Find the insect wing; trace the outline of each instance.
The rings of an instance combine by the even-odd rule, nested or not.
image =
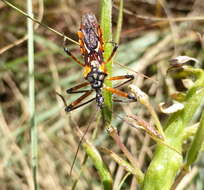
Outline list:
[[[98,32],[98,28],[99,26],[96,18],[94,14],[90,13],[86,13],[88,14],[83,15],[81,23],[81,30],[84,36],[84,41],[89,51],[94,50],[98,47],[98,38],[99,40]]]

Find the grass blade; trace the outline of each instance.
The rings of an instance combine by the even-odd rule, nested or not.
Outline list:
[[[86,143],[83,143],[83,147],[85,150],[87,154],[91,159],[93,163],[96,168],[102,182],[104,189],[105,190],[111,190],[112,188],[112,178],[110,173],[104,162],[101,157],[98,151],[90,142],[86,141]]]
[[[114,37],[116,43],[119,44],[121,31],[122,30],[123,16],[123,4],[124,4],[123,0],[120,0],[119,15],[118,16],[117,27],[115,35],[115,39]]]
[[[28,71],[29,91],[29,107],[30,117],[31,137],[31,153],[32,159],[31,161],[32,165],[33,181],[34,185],[34,189],[36,190],[38,189],[37,180],[37,151],[38,153],[37,146],[37,128],[35,124],[35,89],[34,70],[34,44],[33,24],[32,20],[28,19],[27,20],[28,40]],[[32,11],[32,0],[27,0],[27,10],[29,16],[30,14],[31,18],[33,14]]]
[[[201,117],[200,124],[198,128],[194,138],[191,146],[187,155],[187,160],[186,158],[187,162],[186,165],[187,167],[194,163],[196,160],[200,151],[201,151],[202,146],[204,139],[204,112],[203,112]]]
[[[105,43],[104,54],[104,59],[107,60],[109,56],[110,56],[113,48],[111,43],[106,43],[108,42],[112,42],[112,1],[110,0],[101,0],[101,26]],[[104,119],[106,123],[106,127],[108,127],[110,122],[111,122],[112,116],[112,95],[110,92],[106,91],[103,92],[104,101],[105,105],[102,111]],[[112,61],[110,61],[106,64],[106,68],[109,76],[110,78],[112,75]],[[112,82],[109,80],[105,81],[105,85],[109,87],[112,87]]]

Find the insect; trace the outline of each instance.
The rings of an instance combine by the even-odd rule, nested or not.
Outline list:
[[[120,87],[134,79],[134,75],[126,75],[109,77],[105,67],[108,62],[112,59],[116,51],[118,46],[115,45],[108,59],[105,61],[103,56],[104,48],[104,43],[103,38],[102,31],[100,27],[94,14],[90,13],[85,13],[82,17],[80,29],[77,34],[78,34],[81,53],[84,59],[84,63],[80,62],[68,49],[69,48],[64,47],[64,51],[77,63],[84,68],[84,79],[87,81],[66,90],[67,94],[80,93],[84,93],[80,97],[71,103],[70,105],[66,106],[65,111],[69,112],[78,108],[95,100],[99,108],[102,108],[104,104],[104,98],[102,94],[102,90],[106,90],[118,96],[126,98],[135,101],[136,99],[135,97],[116,88]],[[120,80],[127,80],[113,88],[109,87],[104,84],[104,80],[109,80],[113,81]],[[93,98],[88,100],[83,103],[81,103],[85,98],[91,95],[95,91],[96,96]],[[88,90],[82,90],[80,89],[87,86],[92,87]]]

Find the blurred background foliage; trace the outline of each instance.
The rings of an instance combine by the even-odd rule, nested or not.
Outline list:
[[[36,98],[36,122],[39,133],[39,156],[38,179],[41,189],[102,189],[98,174],[89,159],[81,170],[81,163],[85,155],[84,151],[80,150],[71,176],[68,174],[80,139],[74,134],[74,125],[78,125],[83,132],[90,122],[92,115],[96,113],[96,103],[79,108],[68,115],[64,111],[64,106],[61,100],[56,95],[56,91],[65,96],[68,104],[76,99],[78,95],[67,95],[65,90],[83,81],[82,68],[71,60],[63,51],[63,39],[50,31],[35,23],[35,66]],[[196,16],[202,16],[204,7],[202,0],[170,0],[166,1],[148,0],[124,0],[123,23],[119,47],[113,67],[113,75],[130,73],[135,75],[134,83],[148,94],[162,122],[166,121],[166,116],[158,111],[158,103],[170,100],[169,95],[176,91],[185,91],[186,89],[179,80],[173,80],[166,72],[169,65],[168,60],[178,55],[185,55],[193,57],[200,61],[198,66],[203,68],[203,21],[196,20]],[[0,186],[1,190],[18,189],[32,189],[32,175],[30,163],[30,138],[28,105],[27,50],[26,18],[0,1],[0,55],[0,142],[1,146],[0,153]],[[33,0],[34,16],[51,27],[77,41],[76,33],[79,29],[81,16],[85,12],[93,12],[99,20],[100,14],[100,7],[98,2],[93,0],[62,0],[58,1],[52,0]],[[114,103],[113,126],[117,127],[124,143],[137,160],[141,169],[145,172],[151,159],[155,144],[147,134],[140,130],[132,128],[118,117],[129,113],[135,114],[151,123],[150,115],[144,107],[138,104]],[[187,176],[180,189],[195,190],[204,190],[204,165],[203,161],[204,155],[201,154],[199,159]],[[93,143],[107,148],[122,155],[118,148],[102,126],[102,121],[99,117],[96,121],[92,121],[87,137],[90,140],[94,129],[97,136]],[[109,156],[102,154],[104,161],[109,168],[114,180],[113,184],[114,190],[118,188],[126,172],[124,168],[115,163]],[[113,28],[113,36],[116,29],[118,14],[119,1],[114,0],[112,20]],[[135,189],[136,185],[135,178],[129,175],[120,189]],[[69,42],[68,47],[77,57],[81,58],[78,45]],[[16,0],[11,2],[21,9],[26,11],[26,3],[20,0]],[[156,19],[161,18],[186,18],[185,21],[170,22],[166,19]],[[197,123],[201,110],[196,113],[193,123]],[[141,72],[154,80],[147,79],[135,72]],[[188,147],[190,140],[185,142],[184,146]],[[70,116],[74,122],[70,122]],[[77,180],[77,186],[73,185]]]

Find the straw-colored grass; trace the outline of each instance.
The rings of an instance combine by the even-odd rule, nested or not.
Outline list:
[[[0,50],[0,141],[1,145],[0,156],[0,189],[33,189],[38,187],[43,190],[54,189],[131,189],[170,189],[170,186],[191,190],[203,189],[203,155],[199,153],[203,148],[203,99],[203,71],[198,69],[187,69],[185,74],[190,72],[193,79],[198,81],[189,90],[185,99],[186,108],[182,111],[169,116],[158,111],[158,104],[171,100],[170,95],[176,91],[187,92],[179,79],[166,72],[169,66],[168,60],[177,55],[186,55],[196,58],[200,62],[193,68],[203,68],[203,57],[202,15],[193,16],[195,12],[199,13],[199,1],[193,6],[193,2],[177,1],[162,5],[159,0],[154,4],[131,1],[113,1],[112,5],[103,5],[91,0],[83,1],[33,1],[33,8],[34,18],[54,29],[57,33],[34,23],[34,36],[30,27],[26,29],[27,18],[1,1],[0,2],[0,19],[1,23]],[[136,125],[135,121],[124,121],[126,115],[135,115],[148,126],[154,126],[155,122],[147,108],[139,103],[112,103],[110,94],[107,95],[106,103],[109,107],[109,113],[105,109],[106,121],[111,121],[111,130],[107,132],[107,125],[103,123],[101,114],[97,110],[95,102],[80,108],[68,114],[64,113],[64,104],[55,92],[62,94],[68,104],[75,100],[78,96],[77,94],[67,95],[65,90],[83,81],[84,81],[82,68],[71,60],[63,51],[63,33],[68,37],[68,47],[77,57],[83,61],[77,43],[77,34],[80,24],[81,14],[89,11],[94,12],[103,29],[105,41],[115,40],[120,43],[119,48],[112,64],[107,67],[113,76],[129,73],[135,75],[134,85],[138,86],[148,95],[149,101],[159,117],[161,124],[167,128],[164,140],[155,138],[159,145],[151,138],[151,131],[136,129],[131,125]],[[81,135],[79,131],[84,132],[89,124],[90,126],[79,152],[71,176],[69,174]],[[15,0],[14,5],[26,12],[27,8],[26,2]],[[109,56],[113,45],[107,42],[105,52],[105,57]],[[150,79],[144,77],[136,72],[148,75]],[[34,186],[35,174],[37,174],[36,184]],[[29,38],[29,47],[25,41]],[[177,150],[182,152],[182,156],[178,154]],[[171,15],[171,26],[168,20]],[[34,44],[36,51],[31,50]],[[35,42],[32,46],[32,37]],[[125,85],[123,90],[128,91]],[[78,126],[81,130],[76,130]]]

